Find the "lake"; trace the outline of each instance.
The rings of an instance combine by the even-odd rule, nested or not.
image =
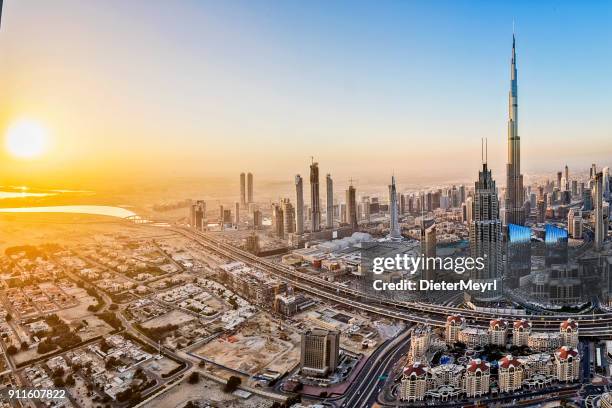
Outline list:
[[[74,205],[70,206],[25,207],[19,208],[0,208],[0,212],[9,213],[73,213],[112,216],[119,218],[138,217],[133,211],[120,207],[112,206],[90,205]]]

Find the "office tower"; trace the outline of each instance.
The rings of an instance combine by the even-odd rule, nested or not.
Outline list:
[[[590,211],[593,210],[593,199],[592,195],[591,190],[590,188],[584,188],[583,191],[582,195],[583,205],[582,209],[586,211]]]
[[[262,215],[261,211],[257,210],[256,210],[254,211],[253,212],[253,226],[254,230],[260,230],[262,227]]]
[[[567,165],[566,163],[564,170],[565,184],[564,189],[567,191],[571,190],[570,189],[569,170]]]
[[[340,219],[341,223],[347,224],[348,223],[347,210],[347,204],[345,203],[341,203],[340,206]]]
[[[559,228],[549,223],[547,223],[545,227],[545,266],[549,267],[553,265],[562,265],[567,264],[568,258],[568,231],[562,228]]]
[[[518,92],[516,60],[515,39],[513,34],[512,54],[511,61],[511,88],[509,94],[508,146],[507,181],[505,207],[506,225],[512,224],[523,225],[525,222],[525,215],[523,207],[524,200],[523,197],[524,192],[523,187],[523,176],[520,170],[520,138],[518,132]]]
[[[361,198],[361,203],[363,219],[368,223],[371,221],[370,208],[370,199],[367,195]]]
[[[568,228],[568,232],[571,237],[575,239],[582,239],[582,210],[571,208],[568,213],[568,223],[567,221]]]
[[[466,186],[462,185],[459,188],[460,203],[464,203],[466,198],[465,187]]]
[[[302,333],[301,338],[300,370],[304,375],[322,377],[332,372],[337,368],[339,357],[339,345],[340,331],[331,331],[320,329],[313,329]]]
[[[219,208],[219,214],[220,224],[223,224],[224,220],[224,209],[223,205],[220,205]]]
[[[195,228],[199,230],[203,230],[206,223],[206,203],[201,200],[197,200],[195,204],[192,205],[192,212],[191,210],[192,217],[191,224],[192,228]]]
[[[437,246],[436,227],[435,220],[432,218],[425,219],[424,216],[421,221],[421,253],[427,258],[435,258],[437,252],[436,248]],[[435,267],[427,267],[427,264],[423,269],[422,278],[426,280],[435,280]]]
[[[333,182],[330,174],[326,174],[326,200],[327,204],[326,209],[326,227],[330,229],[333,228]]]
[[[356,199],[356,190],[351,184],[346,191],[347,216],[347,222],[355,232],[358,228],[357,212]]]
[[[235,204],[235,218],[234,223],[237,230],[240,223],[240,204],[241,203],[237,202]]]
[[[296,196],[296,233],[301,236],[304,232],[304,209],[303,186],[303,179],[299,174],[295,176]]]
[[[285,230],[284,225],[284,217],[283,210],[280,204],[272,204],[272,228],[273,234],[279,238],[283,239]]]
[[[605,167],[602,169],[603,177],[603,195],[605,200],[610,200],[611,196],[610,181],[610,176],[609,167]]]
[[[465,205],[466,203],[466,221],[467,225],[469,225],[473,219],[473,197],[469,196],[466,200]]]
[[[392,176],[392,182],[389,186],[389,203],[390,225],[390,229],[389,236],[396,239],[401,237],[401,233],[399,223],[397,195],[395,180],[394,176]]]
[[[469,226],[470,253],[473,258],[484,258],[484,269],[473,269],[471,279],[485,283],[497,281],[497,292],[473,293],[474,297],[484,300],[497,298],[501,293],[501,285],[503,269],[502,246],[502,226],[499,217],[499,204],[495,182],[485,160],[477,181],[475,183],[475,190],[473,206],[473,219]]]
[[[295,232],[295,212],[292,204],[288,198],[286,198],[281,200],[281,204],[283,213],[283,219],[284,229],[285,235],[287,235]]]
[[[400,215],[404,215],[406,210],[406,195],[402,194],[400,194],[399,197],[399,213]]]
[[[246,179],[245,174],[244,172],[240,174],[240,203],[244,209],[245,207],[246,209]]]
[[[542,199],[538,200],[537,205],[537,212],[536,219],[538,223],[543,223],[545,220],[546,207],[546,202],[545,195]]]
[[[225,209],[223,212],[223,224],[230,224],[231,226],[233,219],[232,221],[231,209]]]
[[[310,165],[310,175],[311,197],[311,232],[315,232],[320,231],[320,222],[321,218],[320,209],[319,186],[319,172],[318,163],[314,162]]]
[[[253,192],[253,174],[249,172],[247,175],[247,199],[249,204],[254,202],[253,197],[254,193]]]
[[[593,195],[593,203],[594,209],[593,213],[594,233],[594,249],[597,251],[601,251],[605,237],[605,233],[603,229],[604,222],[603,218],[603,173],[599,171],[595,176]]]
[[[595,178],[596,172],[597,174],[596,168],[596,164],[594,163],[592,163],[590,170],[590,179],[591,179]]]
[[[558,171],[560,172],[557,172],[557,182],[556,186],[558,190],[561,190],[562,188],[562,172]]]
[[[578,181],[576,180],[572,180],[571,183],[571,191],[572,197],[574,197],[578,196]]]
[[[529,227],[510,224],[508,227],[507,265],[507,272],[505,278],[504,285],[511,289],[518,288],[521,278],[530,274],[531,270],[531,230]],[[540,203],[544,203],[541,199],[538,203],[538,215],[540,210]],[[542,218],[545,209],[542,205]]]

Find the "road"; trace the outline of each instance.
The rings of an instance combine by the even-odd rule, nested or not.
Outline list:
[[[440,327],[445,325],[447,315],[458,313],[463,315],[471,326],[487,327],[491,319],[500,317],[511,320],[521,317],[515,315],[471,310],[422,302],[406,302],[374,297],[357,290],[304,273],[297,271],[291,267],[256,256],[208,234],[181,227],[174,227],[172,230],[193,240],[213,252],[223,255],[229,260],[241,261],[253,267],[266,271],[300,289],[315,296],[371,313],[399,320],[415,323],[425,323]],[[527,316],[532,323],[534,331],[558,331],[560,322],[570,317],[578,321],[580,325],[580,337],[591,337],[612,336],[612,312],[590,315],[563,314],[555,315],[531,315]]]

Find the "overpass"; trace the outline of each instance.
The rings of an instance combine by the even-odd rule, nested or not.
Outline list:
[[[399,301],[368,295],[359,290],[347,287],[298,271],[292,267],[261,258],[210,235],[184,227],[172,228],[176,232],[192,239],[204,247],[222,255],[230,260],[241,261],[250,266],[267,272],[305,292],[321,298],[381,316],[414,323],[424,323],[436,326],[444,326],[448,315],[459,313],[465,317],[468,324],[472,326],[488,327],[490,319],[501,318],[511,321],[520,317],[515,315],[472,310],[417,301]],[[612,313],[606,312],[592,315],[558,314],[554,315],[541,315],[537,314],[523,316],[530,320],[534,331],[558,331],[560,323],[570,317],[579,323],[580,336],[591,337],[612,336]]]

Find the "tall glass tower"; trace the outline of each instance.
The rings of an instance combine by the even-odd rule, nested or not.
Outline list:
[[[523,176],[520,170],[520,138],[518,134],[518,93],[515,42],[515,38],[513,34],[512,54],[511,59],[511,80],[509,96],[508,142],[508,156],[506,169],[507,173],[506,198],[505,201],[505,225],[513,224],[520,225],[525,225],[525,211],[523,207],[524,201]]]

